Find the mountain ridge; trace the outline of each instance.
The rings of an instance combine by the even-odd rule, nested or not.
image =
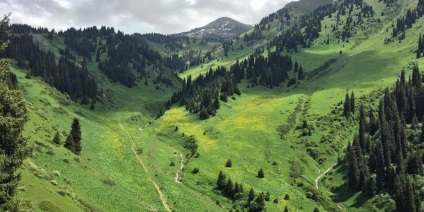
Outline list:
[[[217,19],[204,26],[195,28],[187,32],[178,33],[173,35],[180,35],[187,36],[193,38],[213,37],[230,38],[237,36],[247,31],[253,27],[253,26],[246,24],[240,22],[234,19],[227,17],[221,17]]]

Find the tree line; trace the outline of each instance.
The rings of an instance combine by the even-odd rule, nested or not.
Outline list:
[[[405,15],[402,16],[397,19],[396,23],[393,27],[392,37],[395,38],[399,38],[397,39],[402,40],[404,39],[406,35],[405,34],[407,29],[412,28],[412,25],[416,23],[417,19],[421,18],[424,14],[424,0],[419,0],[416,7],[412,9],[408,9]]]
[[[10,40],[10,43],[6,50],[2,55],[2,56],[16,60],[19,67],[28,70],[30,74],[26,77],[34,76],[42,78],[46,83],[64,93],[67,93],[73,101],[84,100],[83,102],[88,103],[88,99],[95,99],[97,92],[97,84],[94,77],[89,73],[87,68],[83,63],[82,67],[64,56],[61,56],[57,62],[55,54],[51,51],[43,51],[38,44],[34,43],[31,33],[17,34],[12,34],[6,39]]]

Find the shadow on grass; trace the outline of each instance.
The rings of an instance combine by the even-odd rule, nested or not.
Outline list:
[[[348,187],[347,178],[347,169],[346,165],[343,164],[342,166],[336,169],[336,174],[342,176],[342,179],[343,183],[334,187],[331,191],[335,194],[331,196],[331,199],[335,202],[349,202],[350,199],[352,203],[349,207],[359,208],[363,206],[363,205],[372,197],[362,192],[358,192],[354,191]]]

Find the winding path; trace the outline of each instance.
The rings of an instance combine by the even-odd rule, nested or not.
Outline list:
[[[338,164],[336,163],[333,164],[326,170],[315,179],[316,188],[319,190],[319,185],[318,187],[319,179],[321,178],[327,173],[336,165]]]
[[[167,203],[165,198],[157,183],[151,178],[147,168],[143,161],[138,155],[134,147],[135,145],[135,143],[132,137],[124,128],[120,122],[119,121],[119,125],[122,130],[127,134],[131,141],[131,148],[134,154],[141,165],[143,169],[146,174],[147,179],[153,184],[155,188],[159,195],[161,201],[166,211],[171,212],[171,210],[168,204]]]
[[[177,170],[175,178],[174,178],[176,183],[180,184],[181,183],[180,178],[182,171],[184,167],[184,159],[183,154],[180,154],[181,159],[180,168],[181,169]]]

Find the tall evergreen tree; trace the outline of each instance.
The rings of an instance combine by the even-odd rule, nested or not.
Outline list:
[[[80,155],[82,149],[81,144],[81,129],[79,121],[77,118],[74,118],[72,125],[70,134],[73,138],[73,139],[75,146],[74,153],[78,155]]]
[[[53,139],[53,143],[54,143],[59,146],[60,146],[61,141],[59,132],[57,130],[56,132]]]
[[[363,104],[362,103],[360,107],[359,124],[359,142],[363,151],[366,150],[367,153],[369,147],[367,143],[366,145],[366,140],[365,136],[366,130],[366,123],[365,112]],[[353,96],[353,93],[352,94]]]
[[[250,202],[254,200],[255,199],[255,195],[254,190],[255,189],[251,188],[248,195],[248,202]]]
[[[80,121],[76,118],[74,118],[71,128],[71,130],[66,139],[64,146],[75,154],[80,155],[82,147],[81,146],[81,130],[79,122]]]
[[[20,92],[12,87],[9,82],[10,78],[9,65],[6,59],[0,59],[0,174],[0,207],[2,211],[10,211],[17,210],[13,201],[16,193],[17,186],[20,180],[20,173],[17,173],[26,157],[31,153],[31,149],[28,144],[28,140],[22,136],[22,133],[24,126],[28,119],[27,110],[24,101]],[[0,52],[4,51],[7,46],[7,42],[4,41],[9,20],[7,15],[3,20],[0,21]]]
[[[75,143],[71,134],[68,134],[68,135],[64,144],[64,147],[71,151],[71,152],[75,152]]]
[[[221,171],[220,171],[218,176],[217,183],[217,188],[220,190],[224,189],[227,183],[226,181],[226,177],[224,173]]]
[[[355,113],[356,109],[355,108],[355,99],[353,91],[351,93],[350,102],[351,106],[350,109],[351,113]]]
[[[343,113],[345,117],[349,117],[350,115],[351,109],[351,105],[349,95],[347,92],[346,95],[344,105],[344,113]]]

